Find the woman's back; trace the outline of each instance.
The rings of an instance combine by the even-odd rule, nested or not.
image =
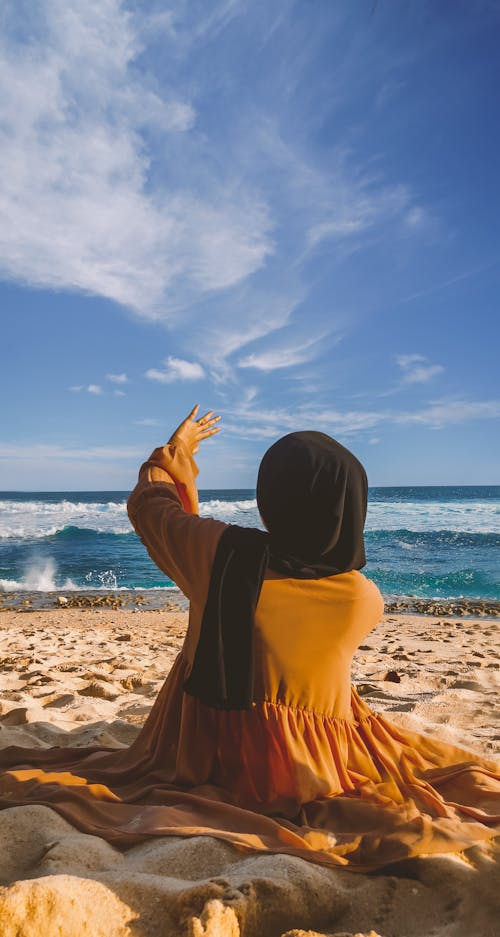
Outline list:
[[[377,587],[357,570],[315,580],[288,579],[276,576],[265,579],[256,610],[255,631],[254,698],[279,703],[290,707],[313,710],[319,713],[344,719],[351,718],[350,670],[352,658],[359,644],[379,621],[383,611],[383,599]]]

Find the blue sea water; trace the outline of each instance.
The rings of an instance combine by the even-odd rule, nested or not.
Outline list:
[[[365,536],[367,564],[363,572],[376,582],[384,595],[453,598],[465,597],[500,600],[500,486],[459,487],[398,487],[370,488],[368,513]],[[154,566],[142,544],[131,528],[126,511],[127,491],[0,493],[0,592],[103,589],[108,590],[173,588],[173,583]],[[259,526],[254,490],[201,490],[200,495],[200,514],[247,526]]]

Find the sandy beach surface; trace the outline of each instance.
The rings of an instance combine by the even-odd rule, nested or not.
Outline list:
[[[498,934],[500,882],[500,845],[480,845],[460,855],[423,857],[398,866],[396,873],[364,875],[327,869],[293,857],[247,853],[209,837],[162,837],[121,852],[97,837],[81,834],[47,807],[31,806],[0,811],[0,937],[249,937],[301,937],[362,935],[397,937],[493,937]],[[186,627],[186,612],[179,610],[136,610],[107,607],[63,608],[48,610],[0,610],[0,744],[47,747],[54,745],[128,745],[135,738],[181,645]],[[352,679],[371,707],[410,729],[434,734],[500,761],[498,694],[500,674],[499,622],[495,620],[388,613],[356,654]]]

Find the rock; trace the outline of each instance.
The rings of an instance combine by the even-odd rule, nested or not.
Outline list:
[[[126,634],[120,635],[116,637],[116,641],[125,642],[131,641],[133,636],[129,633]]]
[[[388,682],[399,683],[401,682],[401,677],[396,670],[389,670],[385,675],[383,679]]]
[[[68,603],[68,599],[64,596],[58,596],[57,601],[58,606],[66,606]]]

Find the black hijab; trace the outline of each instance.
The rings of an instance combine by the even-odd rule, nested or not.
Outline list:
[[[267,567],[292,579],[319,579],[362,567],[366,563],[363,536],[367,505],[368,482],[364,468],[351,452],[326,434],[312,431],[289,433],[271,446],[262,459],[257,480],[257,505],[268,532],[229,524],[220,539],[215,558],[193,667],[183,689],[209,706],[227,709],[250,709],[253,697],[253,635],[254,615]]]

